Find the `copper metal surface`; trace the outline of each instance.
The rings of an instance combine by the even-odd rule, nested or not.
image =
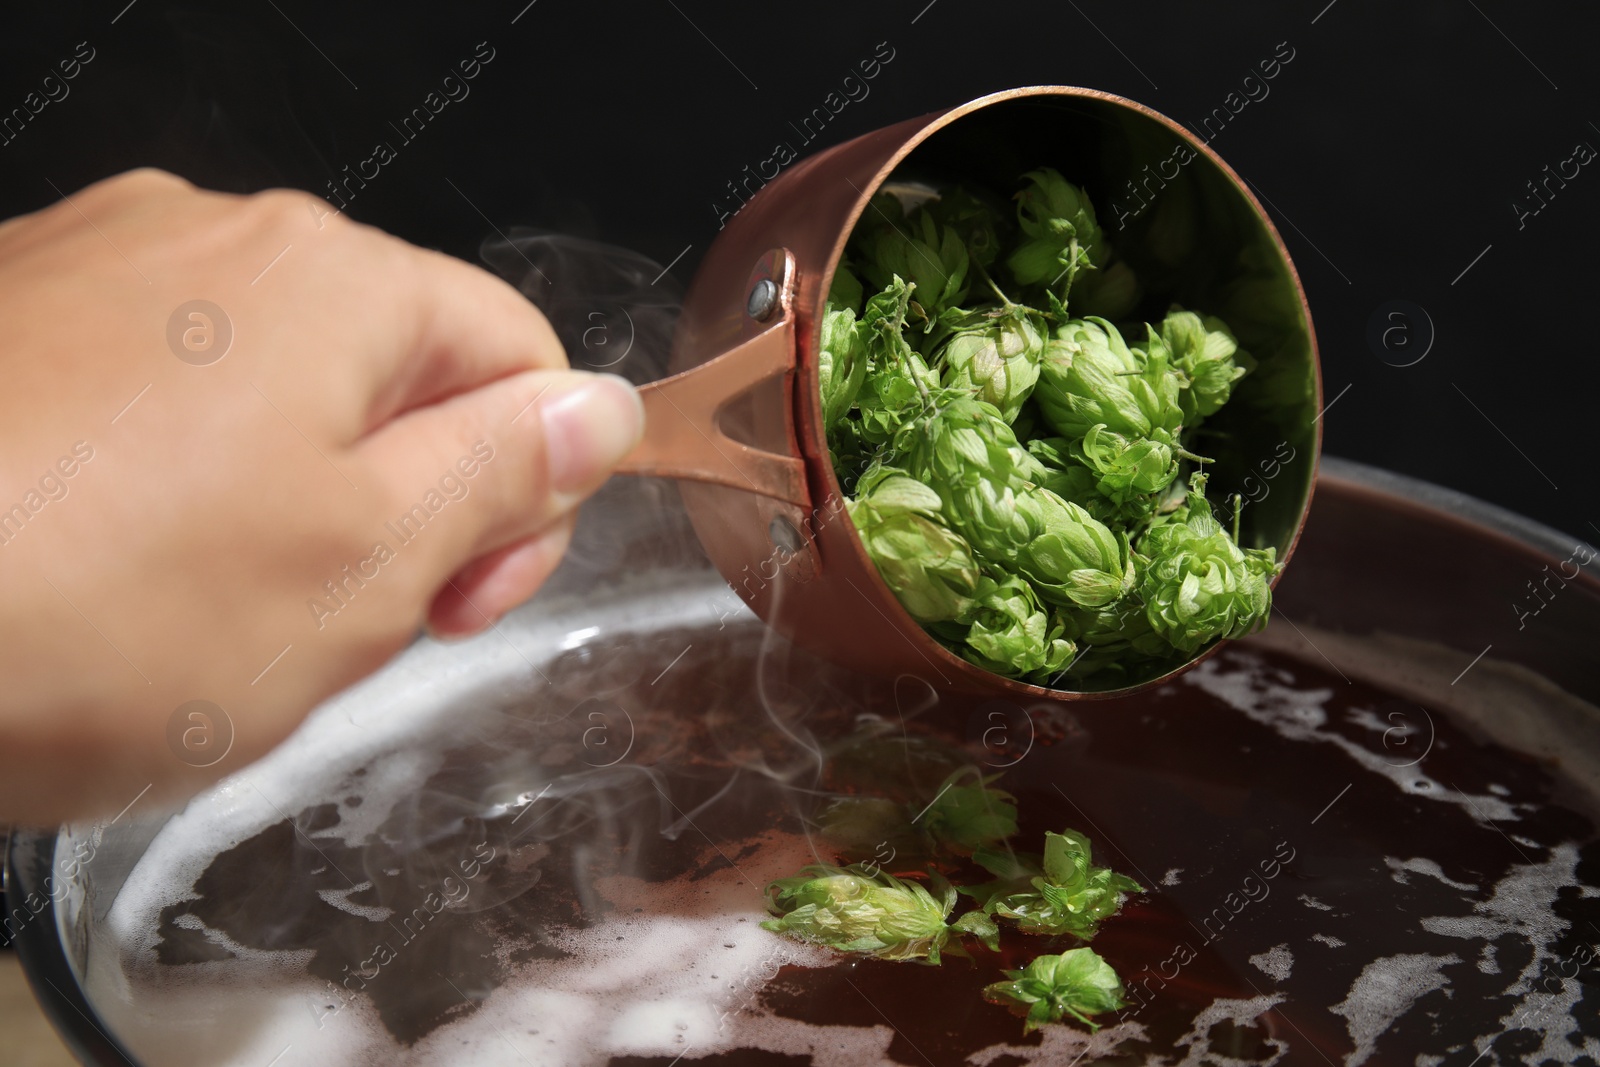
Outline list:
[[[619,473],[679,478],[746,490],[802,507],[809,503],[804,470],[791,429],[789,447],[781,452],[760,449],[731,438],[723,432],[719,413],[734,399],[766,381],[793,377],[796,349],[791,283],[793,274],[791,257],[784,250],[775,250],[762,257],[747,284],[746,293],[765,279],[777,285],[778,302],[760,332],[701,365],[639,389],[646,413],[647,435],[618,468]]]
[[[817,364],[821,308],[848,238],[874,191],[903,163],[923,161],[955,179],[980,179],[1007,189],[1020,173],[1042,164],[1056,166],[1103,201],[1120,193],[1114,182],[1184,145],[1194,154],[1170,182],[1190,207],[1188,238],[1204,252],[1165,264],[1175,276],[1189,270],[1187,302],[1212,312],[1208,299],[1257,283],[1263,318],[1274,301],[1293,302],[1274,360],[1306,386],[1284,405],[1233,405],[1218,418],[1222,454],[1213,469],[1214,500],[1240,489],[1277,439],[1297,457],[1289,467],[1271,466],[1270,489],[1245,511],[1245,544],[1276,547],[1281,560],[1291,556],[1310,503],[1320,442],[1321,383],[1310,316],[1298,277],[1276,230],[1244,183],[1206,145],[1173,121],[1137,103],[1096,90],[1044,86],[1009,90],[869,133],[797,162],[760,190],[727,224],[694,277],[674,341],[672,367],[679,375],[659,385],[660,397],[680,408],[662,424],[653,421],[631,470],[690,478],[680,488],[704,548],[726,579],[764,620],[797,643],[851,667],[921,680],[938,688],[1065,698],[1121,696],[1173,677],[1215,651],[1215,645],[1177,670],[1118,689],[1088,692],[1047,689],[998,677],[955,656],[923,632],[879,577],[848,519],[822,426]],[[681,415],[708,418],[717,411],[720,430],[750,450],[802,463],[809,494],[771,477],[779,464],[718,462],[707,453],[711,427],[684,428]],[[793,267],[784,285],[783,322],[770,328],[745,312],[750,286],[773,247],[787,248]],[[765,345],[792,324],[793,372],[764,379],[739,398],[731,393],[744,379],[716,357],[736,352],[770,370],[779,360]],[[696,388],[706,392],[692,411],[681,400]],[[1109,217],[1101,223],[1116,241]]]

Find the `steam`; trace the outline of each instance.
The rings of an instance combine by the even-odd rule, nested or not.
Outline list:
[[[507,238],[487,238],[480,252],[485,261],[541,309],[561,340],[573,367],[618,374],[639,385],[665,376],[682,299],[676,281],[655,261],[632,250],[575,237],[516,227]],[[795,684],[790,645],[774,633],[764,630],[757,658],[756,699],[748,714],[711,723],[718,750],[735,770],[718,798],[729,796],[740,774],[761,776],[801,794],[814,793],[826,753],[803,721],[838,694]],[[586,509],[566,569],[585,568],[597,581],[686,560],[709,565],[684,515],[674,483],[654,479],[616,478]],[[679,519],[667,543],[641,544],[622,533],[643,513]],[[751,743],[752,727],[788,740],[781,753]],[[729,614],[746,617],[744,608],[730,593]],[[783,595],[781,576],[775,596]]]
[[[894,742],[940,702],[925,682],[871,682],[814,660],[759,623],[711,568],[671,481],[619,476],[582,508],[571,552],[540,594],[494,631],[454,647],[421,642],[378,676],[319,710],[290,743],[175,817],[119,894],[109,920],[117,988],[131,981],[145,999],[164,987],[191,999],[216,984],[217,1018],[226,1017],[230,984],[275,988],[311,981],[290,1034],[322,1063],[355,1059],[332,1051],[352,1027],[367,1033],[359,1048],[449,1046],[440,1028],[510,997],[567,995],[561,983],[580,983],[590,1010],[633,1011],[633,986],[596,987],[593,974],[640,966],[616,939],[671,946],[690,959],[716,930],[708,973],[719,974],[736,954],[739,974],[812,959],[814,951],[787,945],[780,954],[759,927],[762,886],[807,862],[834,859],[801,830],[829,796],[823,771],[843,737]],[[575,366],[649,383],[665,374],[681,303],[674,282],[647,256],[591,241],[521,229],[484,243],[483,258],[545,313]],[[723,1002],[735,1013],[754,993],[711,986],[696,993],[701,1012]],[[749,1037],[719,1026],[702,1037],[712,1045]],[[195,1047],[210,1062],[236,1062],[233,1049]],[[649,966],[669,972],[678,960],[653,957]]]

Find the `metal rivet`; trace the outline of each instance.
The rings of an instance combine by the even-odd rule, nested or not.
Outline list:
[[[799,551],[803,547],[804,541],[798,530],[794,526],[786,517],[780,515],[773,518],[769,525],[769,537],[774,547],[792,554]]]
[[[749,315],[760,322],[770,317],[778,303],[778,288],[771,279],[762,279],[753,288],[748,298],[747,309]]]

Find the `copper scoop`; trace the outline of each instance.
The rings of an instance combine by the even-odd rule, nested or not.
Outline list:
[[[1052,165],[1096,199],[1103,231],[1145,284],[1144,318],[1159,318],[1170,302],[1220,315],[1260,365],[1240,382],[1230,403],[1206,425],[1211,500],[1243,497],[1241,546],[1277,548],[1280,561],[1291,555],[1309,507],[1320,444],[1321,383],[1311,319],[1295,269],[1274,227],[1241,179],[1200,140],[1171,120],[1135,102],[1083,87],[1016,88],[875,131],[798,161],[761,189],[729,220],[693,278],[673,343],[672,376],[642,388],[648,418],[645,437],[621,471],[682,479],[681,494],[703,546],[724,577],[759,616],[791,640],[839,663],[873,673],[919,677],[937,689],[1069,698],[1119,696],[1159,684],[1215,652],[1215,643],[1175,670],[1121,679],[1105,690],[1047,689],[997,676],[952,654],[920,628],[881,580],[847,515],[823,427],[816,358],[824,299],[853,227],[889,175],[925,177],[934,187],[963,180],[1009,191],[1026,170]]]

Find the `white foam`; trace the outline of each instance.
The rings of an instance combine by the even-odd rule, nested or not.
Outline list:
[[[1210,1031],[1220,1023],[1227,1022],[1237,1027],[1254,1026],[1260,1017],[1288,998],[1282,994],[1271,994],[1245,999],[1218,998],[1196,1015],[1188,1032],[1175,1042],[1175,1046],[1188,1049],[1184,1058],[1172,1067],[1271,1067],[1284,1057],[1289,1048],[1289,1041],[1272,1036],[1270,1027],[1262,1041],[1272,1052],[1267,1058],[1247,1060],[1228,1055],[1211,1047]]]
[[[1358,1067],[1374,1054],[1378,1039],[1423,996],[1449,986],[1449,978],[1441,972],[1443,967],[1462,962],[1456,955],[1401,954],[1377,959],[1366,965],[1351,987],[1345,999],[1328,1010],[1344,1017],[1354,1048],[1345,1058],[1345,1067]]]
[[[1514,807],[1493,793],[1478,795],[1460,792],[1430,777],[1418,766],[1395,765],[1391,753],[1365,748],[1338,731],[1327,726],[1328,716],[1323,707],[1334,693],[1329,688],[1298,688],[1286,672],[1268,667],[1258,654],[1239,648],[1231,648],[1191,670],[1183,680],[1224,701],[1250,718],[1291,741],[1329,744],[1338,748],[1361,768],[1386,779],[1405,794],[1460,806],[1481,823],[1518,820]]]
[[[564,959],[532,961],[488,996],[473,1015],[434,1029],[411,1051],[418,1063],[461,1061],[493,1067],[511,1065],[599,1067],[616,1055],[698,1058],[760,1040],[764,1046],[785,1052],[818,1039],[788,1026],[766,1027],[767,1019],[756,1014],[760,992],[782,966],[823,967],[834,962],[833,953],[761,930],[762,911],[751,908],[765,882],[792,872],[812,857],[802,837],[774,834],[735,868],[723,868],[696,880],[687,875],[666,884],[619,877],[598,879],[595,890],[613,908],[587,929],[559,931],[551,944],[572,954]],[[869,1043],[881,1053],[889,1037],[872,1036]],[[649,911],[633,911],[647,901]]]
[[[1431,877],[1452,888],[1463,891],[1478,891],[1478,884],[1455,881],[1446,876],[1439,864],[1435,861],[1424,857],[1418,857],[1405,860],[1385,856],[1385,864],[1390,868],[1393,879],[1400,884],[1409,884],[1407,872],[1421,874]]]
[[[1309,908],[1320,911],[1329,912],[1334,910],[1331,906],[1323,903],[1308,894],[1301,894],[1296,898]]]
[[[1294,959],[1286,942],[1248,958],[1250,963],[1265,974],[1279,982],[1287,981],[1291,975]]]
[[[1124,1043],[1149,1040],[1143,1024],[1130,1020],[1111,1026],[1107,1026],[1092,1034],[1070,1026],[1047,1026],[1036,1032],[1040,1035],[1040,1043],[1023,1045],[999,1044],[990,1046],[968,1057],[966,1062],[976,1067],[985,1067],[1003,1058],[1009,1063],[1048,1065],[1091,1063],[1115,1054]],[[877,1067],[889,1060],[885,1057],[873,1065]],[[826,1063],[834,1063],[830,1056]]]
[[[1540,1048],[1520,1053],[1529,1062],[1571,1063],[1582,1057],[1600,1058],[1600,1041],[1580,1033],[1573,1010],[1583,995],[1583,985],[1576,979],[1578,961],[1563,960],[1554,945],[1570,925],[1552,909],[1562,888],[1577,883],[1578,848],[1570,843],[1551,848],[1545,862],[1516,865],[1496,885],[1490,897],[1475,904],[1470,915],[1423,917],[1421,927],[1433,934],[1486,942],[1477,968],[1487,974],[1501,972],[1493,953],[1495,940],[1509,935],[1526,942],[1533,950],[1531,958],[1501,994],[1518,998],[1510,1010],[1498,1020],[1502,1031],[1528,1029],[1541,1036]],[[1475,1050],[1481,1054],[1495,1035],[1477,1041]],[[1559,979],[1559,988],[1550,988]]]

